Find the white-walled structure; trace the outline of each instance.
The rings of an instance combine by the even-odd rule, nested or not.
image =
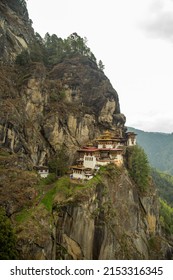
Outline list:
[[[93,155],[93,156],[84,155],[84,160],[83,164],[85,168],[89,168],[94,169],[96,165],[97,161],[96,158],[97,157]]]
[[[138,135],[133,132],[128,132],[127,135],[127,146],[132,146],[136,145],[136,135]]]
[[[71,167],[73,171],[72,177],[73,179],[88,180],[92,178],[93,178],[93,174],[92,169],[83,167],[84,166],[73,166]]]
[[[35,167],[35,168],[40,176],[42,177],[40,178],[45,178],[49,175],[49,171],[48,167],[44,166],[39,166]]]
[[[132,132],[125,133],[125,138],[112,135],[112,132],[107,131],[93,142],[96,144],[93,146],[90,144],[79,149],[78,152],[79,156],[77,161],[78,165],[71,167],[72,171],[71,177],[75,179],[89,180],[93,177],[95,172],[99,169],[99,166],[105,166],[111,163],[115,164],[118,166],[122,166],[124,161],[124,151],[126,146],[132,146],[136,145],[136,134]]]

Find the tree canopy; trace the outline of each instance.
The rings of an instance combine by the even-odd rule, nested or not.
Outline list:
[[[3,260],[10,260],[15,259],[17,258],[16,243],[15,235],[11,225],[11,223],[7,216],[5,214],[4,208],[0,207],[0,259]]]
[[[26,64],[30,61],[33,62],[40,61],[45,63],[45,65],[53,65],[62,62],[65,58],[69,58],[78,55],[86,56],[94,62],[96,63],[96,58],[87,45],[87,39],[86,37],[82,38],[75,32],[70,35],[65,39],[63,39],[59,37],[55,34],[51,35],[48,33],[46,33],[44,38],[42,39],[40,35],[37,32],[35,35],[35,41],[32,45],[28,51],[24,51],[20,54],[17,56],[16,61],[17,64],[22,65]],[[100,67],[103,69],[103,63],[102,63],[97,66]],[[29,59],[28,57],[29,54]]]
[[[151,175],[155,184],[158,190],[159,194],[159,195],[163,200],[167,201],[168,204],[172,207],[173,207],[173,176],[170,175],[165,173],[161,172],[160,171],[153,168],[151,168]]]
[[[145,191],[147,187],[149,178],[150,170],[150,169],[147,157],[143,149],[137,145],[136,146],[130,147],[127,148],[126,157],[127,155],[127,166],[130,175],[139,187],[141,191]]]
[[[173,208],[168,205],[165,200],[160,199],[160,219],[161,225],[166,234],[171,235],[169,234],[173,234]]]
[[[58,176],[63,176],[67,170],[68,168],[68,162],[69,158],[65,147],[63,145],[55,154],[50,160],[49,163],[48,162],[50,172],[54,173]]]
[[[173,175],[173,133],[169,134],[167,133],[151,132],[147,132],[129,127],[128,130],[136,133],[137,134],[138,144],[144,149],[149,161],[151,166],[158,169],[163,172]]]

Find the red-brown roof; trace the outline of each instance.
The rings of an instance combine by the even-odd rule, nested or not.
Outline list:
[[[102,151],[123,151],[123,149],[119,148],[100,148],[97,150]]]
[[[94,147],[84,147],[78,150],[80,153],[80,151],[89,152],[93,152],[98,151],[98,148]]]

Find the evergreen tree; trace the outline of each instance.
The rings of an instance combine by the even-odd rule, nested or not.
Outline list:
[[[46,50],[44,45],[43,40],[39,33],[36,32],[35,35],[36,41],[31,45],[30,52],[30,57],[31,61],[36,62],[42,62],[46,63]]]
[[[15,259],[17,258],[16,243],[15,235],[11,225],[11,223],[10,221],[5,214],[4,208],[0,207],[0,259],[3,260],[10,260]]]
[[[170,207],[164,200],[160,199],[160,219],[161,225],[166,234],[169,234],[167,235],[173,234],[173,208]]]
[[[100,60],[99,59],[98,65],[99,69],[103,71],[105,67],[103,64],[104,63]]]
[[[47,32],[44,38],[44,44],[46,51],[46,55],[48,59],[48,64],[55,64],[60,62],[65,58],[72,57],[76,55],[81,55],[89,57],[90,59],[96,63],[96,59],[94,55],[91,51],[89,47],[87,45],[87,39],[85,38],[80,37],[77,33],[73,33],[65,39],[58,38],[56,34],[51,35]]]
[[[24,66],[28,65],[31,61],[29,52],[27,50],[23,50],[19,55],[17,55],[15,62],[15,63],[19,65]]]
[[[68,168],[68,162],[69,158],[65,147],[63,146],[59,149],[49,162],[49,164],[48,162],[50,172],[52,172],[56,174],[58,176],[63,176],[67,170]]]
[[[62,60],[65,56],[66,51],[65,48],[65,41],[62,41],[64,40],[60,38],[55,34],[51,35],[48,33],[47,32],[44,38],[44,43],[46,52],[47,60],[48,64],[55,64],[61,62]]]
[[[137,146],[129,147],[128,147],[126,152],[127,160],[127,166],[130,175],[142,191],[145,191],[147,187],[149,180],[150,169],[147,157],[143,149],[140,147],[136,145]]]

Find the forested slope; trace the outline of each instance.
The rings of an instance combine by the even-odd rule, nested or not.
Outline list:
[[[162,133],[156,132],[147,132],[137,129],[129,127],[128,130],[137,133],[137,141],[140,146],[144,149],[148,157],[151,166],[152,166],[162,171],[173,175],[173,134]]]

